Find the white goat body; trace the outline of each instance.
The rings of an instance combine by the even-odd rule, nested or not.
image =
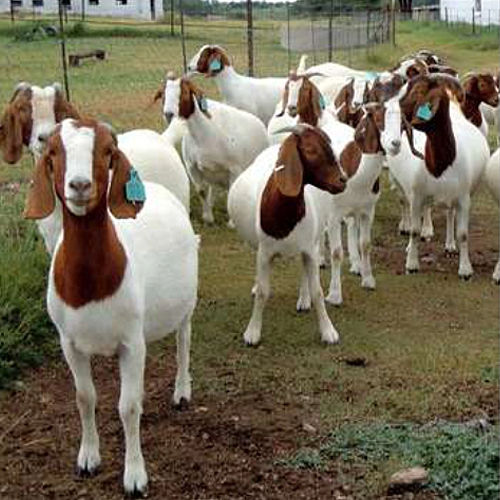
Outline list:
[[[497,149],[492,155],[485,169],[484,176],[485,183],[489,191],[499,206],[500,208],[500,149]],[[492,278],[498,284],[500,284],[500,257],[495,267]]]

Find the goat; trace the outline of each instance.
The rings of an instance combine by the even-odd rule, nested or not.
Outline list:
[[[207,223],[213,223],[212,184],[230,186],[234,180],[255,158],[268,144],[266,131],[262,122],[252,114],[216,101],[206,99],[203,94],[188,78],[176,79],[169,77],[165,85],[163,110],[166,118],[177,117],[186,121],[188,133],[182,139],[182,156],[188,173],[203,204],[203,220]]]
[[[341,193],[331,198],[328,223],[328,230],[331,255],[331,278],[329,292],[325,300],[335,305],[340,305],[342,301],[341,278],[340,278],[343,255],[341,232],[342,219],[348,219],[348,247],[352,273],[361,274],[361,286],[368,289],[375,289],[375,280],[372,273],[370,258],[371,230],[373,222],[376,204],[380,195],[379,177],[381,173],[385,153],[393,156],[399,153],[401,145],[401,115],[397,96],[383,105],[379,103],[368,104],[363,108],[364,114],[357,127],[352,140],[339,143],[333,148],[347,177],[346,189]]]
[[[80,118],[79,114],[75,107],[65,99],[60,84],[56,83],[43,88],[21,81],[16,87],[12,96],[4,112],[0,125],[0,148],[3,154],[4,161],[10,164],[18,163],[22,155],[24,144],[37,158],[41,155],[46,139],[57,124],[65,118]]]
[[[260,342],[263,310],[270,292],[270,266],[272,258],[277,254],[288,255],[301,254],[304,270],[299,301],[312,302],[316,310],[322,340],[327,343],[336,343],[339,337],[326,312],[319,276],[319,240],[325,226],[327,214],[324,198],[342,191],[346,185],[329,144],[329,138],[321,130],[306,124],[299,124],[291,129],[293,133],[281,145],[273,145],[263,151],[246,171],[241,174],[231,188],[228,197],[228,210],[238,232],[244,239],[256,237],[257,243],[257,266],[254,305],[251,319],[244,334],[244,340],[249,346]]]
[[[413,155],[407,142],[403,141],[401,153],[395,157],[388,157],[389,168],[393,176],[404,191],[410,203],[411,227],[405,268],[409,274],[419,270],[417,237],[421,227],[421,220],[423,207],[434,202],[446,204],[449,215],[455,207],[457,211],[457,234],[459,242],[460,258],[458,275],[464,279],[470,278],[473,272],[468,251],[468,232],[470,201],[471,194],[477,186],[489,156],[489,150],[485,138],[477,128],[465,118],[456,104],[450,101],[447,88],[454,89],[459,97],[463,97],[463,90],[457,80],[448,75],[434,75],[414,77],[402,92],[400,102],[403,118],[415,129],[414,136],[415,145],[418,151],[424,151],[423,159]]]
[[[59,124],[48,141],[46,150],[36,166],[33,185],[26,201],[25,218],[44,219],[55,209],[55,195],[62,205],[63,231],[53,255],[48,280],[47,303],[48,312],[59,333],[62,350],[73,375],[82,428],[82,438],[77,460],[77,471],[81,474],[94,474],[100,464],[99,439],[95,422],[95,390],[92,379],[90,355],[119,355],[121,382],[119,409],[125,435],[125,467],[123,481],[126,494],[145,494],[148,480],[140,444],[140,434],[146,342],[162,338],[167,332],[177,331],[177,373],[173,400],[175,404],[191,399],[191,380],[189,372],[191,317],[196,303],[198,243],[184,206],[168,190],[157,184],[142,184],[126,157],[117,147],[109,128],[92,120],[66,120]]]
[[[280,99],[282,90],[286,82],[286,78],[255,78],[242,75],[236,72],[225,49],[218,45],[205,45],[194,55],[188,65],[188,74],[199,73],[214,79],[225,103],[255,115],[267,126],[272,117],[276,105]]]
[[[465,94],[465,99],[460,105],[465,117],[478,127],[486,138],[488,137],[488,124],[483,115],[480,109],[480,104],[484,103],[494,108],[498,106],[499,102],[498,88],[495,83],[494,77],[489,73],[469,73],[463,78],[462,83]]]
[[[487,187],[494,199],[500,207],[500,149],[497,149],[492,155],[486,167],[484,175],[484,179]],[[495,267],[492,277],[496,284],[500,284],[500,257]]]

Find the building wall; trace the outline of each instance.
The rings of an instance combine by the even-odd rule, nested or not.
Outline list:
[[[500,24],[500,0],[441,0],[440,5],[440,17],[443,21],[447,19],[451,22],[463,22],[472,23],[474,8],[475,23],[479,25]]]
[[[150,6],[150,0],[83,0],[86,15],[93,16],[104,16],[130,18],[151,19]],[[38,13],[54,14],[58,12],[58,0],[16,0],[16,10],[33,12],[33,8]],[[70,5],[68,12],[72,14],[81,14],[82,10],[82,0],[63,0],[63,4],[66,3]],[[163,0],[154,0],[155,4],[155,13],[157,19],[163,17]],[[0,12],[10,12],[10,0],[0,0]]]

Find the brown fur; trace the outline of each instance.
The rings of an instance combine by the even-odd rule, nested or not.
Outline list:
[[[16,90],[7,107],[2,117],[0,131],[0,148],[2,151],[4,160],[10,164],[14,164],[18,162],[22,155],[23,145],[29,145],[32,128],[32,114],[31,97],[32,93],[29,88]]]
[[[435,64],[430,64],[428,67],[428,72],[431,73],[442,73],[449,74],[452,76],[456,77],[458,76],[458,72],[454,69],[448,66],[441,65]]]
[[[497,106],[499,100],[497,86],[496,88],[494,77],[487,72],[482,74],[474,74],[469,76],[464,80],[463,85],[465,93],[465,98],[461,105],[462,111],[465,117],[475,125],[480,127],[483,119],[482,114],[479,109],[479,105],[483,102],[495,107]]]
[[[275,167],[285,167],[274,171],[268,180],[262,195],[260,210],[260,223],[264,232],[270,236],[277,239],[285,238],[305,215],[304,185],[310,184],[334,194],[343,191],[345,184],[341,177],[341,173],[330,146],[328,137],[320,129],[308,129],[300,135],[292,134],[282,144]]]
[[[383,103],[393,97],[397,94],[404,84],[403,78],[400,75],[396,74],[387,82],[383,83],[377,78],[374,82],[373,86],[368,92],[367,98],[366,102],[376,102]]]
[[[341,89],[334,101],[336,109],[341,109],[337,112],[337,116],[340,121],[354,128],[356,128],[363,115],[363,112],[361,108],[353,108],[352,103],[354,95],[354,79]],[[364,102],[366,102],[369,96],[367,84],[365,85]]]
[[[77,109],[69,102],[65,99],[61,91],[57,90],[55,95],[54,110],[56,124],[62,121],[67,118],[72,118],[77,120],[81,118],[81,116]]]
[[[222,48],[217,46],[209,46],[204,49],[200,55],[197,65],[197,72],[204,74],[208,77],[210,76],[214,76],[224,69],[227,66],[232,66],[228,56]],[[211,64],[214,59],[218,59],[221,63],[221,69],[217,71],[212,71],[209,69]]]
[[[65,303],[74,308],[81,307],[90,302],[102,300],[116,292],[123,279],[127,261],[125,252],[117,237],[114,227],[108,213],[108,199],[110,212],[117,218],[133,218],[143,208],[141,203],[133,204],[125,200],[125,184],[129,178],[131,166],[127,159],[117,148],[112,134],[107,127],[92,120],[81,120],[74,125],[92,127],[96,130],[93,157],[93,166],[92,193],[85,216],[76,216],[67,209],[64,196],[64,182],[66,170],[64,148],[57,128],[48,141],[47,149],[37,166],[41,180],[37,183],[35,174],[35,187],[29,195],[26,210],[26,217],[41,218],[46,216],[47,205],[45,200],[47,188],[54,189],[63,206],[63,217],[64,239],[57,251],[54,264],[54,276],[57,293]],[[108,195],[109,170],[113,169],[113,175]],[[48,172],[52,172],[52,180]]]
[[[438,178],[452,164],[456,156],[456,144],[449,114],[449,98],[445,82],[431,77],[424,76],[416,78],[410,82],[407,93],[400,101],[401,109],[407,121],[414,127],[427,135],[425,151],[425,164],[430,174]],[[425,121],[417,117],[416,113],[419,106],[429,102],[432,114],[431,120]]]
[[[317,126],[322,113],[322,110],[320,104],[320,93],[316,86],[307,77],[303,77],[302,85],[299,92],[298,99],[298,107],[299,121],[313,126]]]
[[[202,92],[193,82],[186,78],[182,78],[181,81],[180,102],[179,105],[179,116],[183,118],[187,119],[194,113],[195,109],[194,99],[200,99],[204,97],[204,95]],[[208,117],[210,117],[210,115],[207,111],[203,113]]]

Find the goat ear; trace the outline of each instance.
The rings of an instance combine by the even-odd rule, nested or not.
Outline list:
[[[153,103],[163,98],[164,96],[165,85],[163,83],[158,90],[156,92],[153,97]]]
[[[128,201],[126,197],[126,185],[129,181],[131,177],[131,166],[128,160],[125,156],[118,148],[114,148],[111,161],[111,167],[113,172],[111,184],[108,196],[108,200],[109,208],[113,216],[118,219],[131,218],[135,218],[142,208],[144,201]]]
[[[279,191],[285,196],[292,197],[296,197],[301,191],[303,180],[303,167],[298,150],[298,137],[292,134],[284,141],[280,149],[274,173],[277,183]]]
[[[2,147],[4,160],[10,164],[14,164],[18,162],[22,156],[23,142],[23,129],[20,117],[12,105],[9,105],[4,115],[2,122],[2,129],[0,132],[0,144]]]
[[[407,120],[403,114],[402,117],[403,130],[406,132],[408,139],[409,146],[412,153],[413,154],[417,157],[421,159],[425,159],[424,155],[419,151],[415,148],[413,134],[413,129],[412,127]]]
[[[38,161],[35,168],[33,180],[25,203],[24,218],[29,219],[40,219],[48,217],[55,210],[55,197],[52,183],[51,170],[52,170],[50,157],[46,151]]]
[[[56,124],[62,121],[67,118],[80,119],[80,114],[74,106],[63,96],[62,92],[56,92],[56,98],[54,106],[54,111]]]

